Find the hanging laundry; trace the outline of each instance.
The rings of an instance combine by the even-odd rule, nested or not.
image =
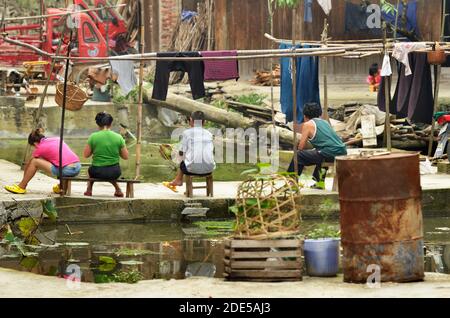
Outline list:
[[[391,66],[390,57],[388,53],[386,53],[384,57],[383,62],[381,73],[382,78],[383,77],[387,76],[391,76],[392,74],[392,70]]]
[[[304,3],[304,22],[308,23],[312,23],[313,21],[313,15],[312,8],[313,0],[305,0]]]
[[[332,9],[332,1],[330,0],[317,0],[317,1],[322,8],[327,17]]]
[[[394,44],[393,57],[395,58],[404,65],[405,65],[405,75],[408,76],[412,74],[412,72],[411,68],[409,64],[409,59],[408,57],[410,52],[417,51],[417,50],[426,49],[426,44],[424,43],[408,42],[404,43],[398,43]]]
[[[134,65],[133,61],[115,60],[111,60],[110,63],[112,68],[112,72],[116,74],[118,77],[117,81],[123,93],[127,95],[134,89],[137,84],[137,79],[136,75],[134,71]]]
[[[408,38],[412,41],[420,37],[419,27],[417,21],[417,0],[412,0],[407,3],[406,8],[401,2],[398,8],[399,16],[398,21],[395,13],[390,13],[382,12],[382,19],[393,26],[395,25],[397,19],[398,29],[401,31],[397,33]],[[405,22],[402,18],[403,14],[406,9],[406,26]],[[405,30],[407,32],[400,32]]]
[[[406,75],[406,66],[400,63],[398,80],[394,96],[392,99],[391,109],[391,113],[396,115],[401,118],[407,118],[416,123],[420,123],[431,124],[434,104],[432,79],[430,65],[428,62],[426,53],[413,52],[408,55],[409,60],[409,64],[413,74],[409,76]],[[378,97],[378,105],[381,111],[385,111],[385,97],[384,89],[380,89]]]
[[[350,2],[345,2],[345,32],[355,32],[357,33],[361,31],[365,31],[365,36],[370,35],[375,36],[381,36],[381,28],[373,28],[369,27],[368,22],[372,14],[370,10],[367,13],[367,5],[363,4],[354,4]]]
[[[204,81],[221,81],[233,79],[239,79],[239,75],[238,60],[205,60],[204,63],[205,70],[204,73]],[[217,57],[238,56],[237,51],[207,51],[199,53],[204,57]]]
[[[190,85],[193,97],[193,100],[205,97],[204,76],[204,65],[203,61],[160,61],[162,60],[156,62],[156,70],[153,91],[152,98],[155,99],[164,101],[167,97],[170,73],[174,71],[188,72]],[[199,52],[168,52],[166,53],[158,53],[156,57],[200,57]]]
[[[303,113],[303,108],[306,103],[314,102],[320,105],[319,74],[319,57],[303,57],[296,59],[296,77],[297,83],[296,87],[297,97],[297,122],[301,124],[304,120]],[[292,58],[281,58],[280,64],[281,66],[281,98],[280,96],[282,112],[286,115],[287,122],[292,122],[294,118],[293,115],[293,102],[292,79],[292,66],[291,64]],[[287,44],[281,44],[279,49],[291,49],[293,45]],[[303,47],[297,44],[296,48],[301,48]],[[305,48],[309,48],[312,46],[302,46]]]

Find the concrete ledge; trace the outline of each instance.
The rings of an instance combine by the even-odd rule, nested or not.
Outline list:
[[[41,200],[24,200],[16,201],[10,200],[12,201],[5,201],[1,202],[0,207],[0,226],[4,224],[9,220],[14,220],[23,217],[33,216],[34,217],[38,217],[42,214],[43,210],[42,203],[41,205]]]
[[[199,202],[210,210],[206,216],[211,219],[234,217],[228,212],[228,208],[234,204],[235,200],[231,198],[205,199],[190,200],[184,199],[143,199],[121,200],[70,198],[56,198],[56,205],[59,213],[58,222],[65,223],[128,222],[132,221],[155,222],[179,222],[183,219],[181,214],[187,202]],[[311,194],[303,195],[301,199],[301,213],[303,218],[309,219],[320,218],[323,212],[333,218],[339,218],[339,199],[337,193],[324,192],[323,194]],[[422,209],[425,217],[450,216],[450,206],[447,201],[450,196],[450,189],[444,190],[425,190],[423,194]]]

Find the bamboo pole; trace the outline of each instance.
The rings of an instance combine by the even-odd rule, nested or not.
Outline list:
[[[291,73],[292,79],[292,86],[293,106],[292,104],[293,110],[293,143],[294,159],[293,157],[294,165],[294,171],[296,176],[298,176],[298,151],[297,128],[297,122],[298,124],[297,117],[297,78],[296,80],[297,74],[297,62],[295,57],[292,57],[291,61],[292,69]],[[293,48],[295,47],[296,27],[296,10],[295,7],[292,11],[292,44]]]
[[[74,14],[92,12],[99,11],[104,9],[113,8],[118,8],[126,5],[124,4],[122,5],[111,6],[107,6],[100,8],[96,8],[79,10],[75,11],[69,11],[66,13],[59,13],[43,15],[29,16],[18,17],[8,18],[4,18],[5,22],[20,21],[32,20],[36,20],[43,19],[51,17],[62,17]]]
[[[64,83],[63,96],[61,116],[60,140],[59,143],[59,183],[60,195],[62,196],[64,195],[63,176],[63,154],[64,132],[65,120],[66,102],[67,88],[69,69],[70,64],[70,60],[67,60],[66,62],[64,78]],[[69,44],[67,50],[67,56],[69,56],[71,51],[71,44],[73,33],[71,29],[70,35],[70,39]]]
[[[141,159],[142,137],[142,122],[143,100],[143,87],[144,61],[140,60],[139,77],[139,97],[138,101],[137,124],[137,133],[136,156],[136,170],[135,172],[136,176],[136,180],[140,178],[141,164]],[[139,4],[140,10],[139,15],[140,37],[140,49],[142,55],[145,51],[145,33],[143,11],[144,13],[144,5],[143,0],[140,0]]]
[[[388,151],[392,150],[391,130],[390,117],[390,93],[389,76],[385,76],[384,78],[385,94],[385,106],[386,110],[385,127],[385,145]],[[386,24],[387,23],[383,22],[383,35],[385,40],[386,38],[387,31],[386,28]],[[384,55],[385,54],[387,54],[387,50],[385,46]],[[384,43],[386,46],[386,41],[384,41]]]
[[[435,115],[438,110],[439,104],[439,95],[440,83],[441,69],[441,65],[434,65],[435,88],[434,95],[434,103],[432,121],[428,151],[428,157],[432,157],[432,153],[434,142],[435,127],[436,123]],[[446,0],[443,3],[443,16],[441,32],[441,40],[442,42],[445,36],[445,22],[447,14],[446,13]]]
[[[271,103],[272,123],[274,130],[276,126],[275,116],[274,99],[274,73],[273,75],[275,63],[273,59],[271,59],[270,63],[271,67],[270,74],[271,94]],[[274,0],[267,0],[268,9],[269,13],[269,26],[271,34],[275,33],[274,32],[273,15],[274,17],[274,9],[272,4]],[[272,48],[274,48],[276,43],[272,43]]]
[[[441,65],[434,65],[435,88],[434,93],[434,103],[432,121],[430,137],[429,142],[428,153],[428,157],[432,157],[432,152],[434,143],[434,139],[435,129],[436,120],[434,116],[438,109],[439,105],[439,95],[440,83],[441,69]]]
[[[323,75],[324,97],[324,110],[323,119],[324,119],[330,123],[330,120],[328,112],[328,79],[327,75],[328,69],[328,61],[327,57],[323,57],[324,67]],[[322,35],[323,46],[327,47],[328,43],[328,23],[327,18],[325,18],[324,23],[324,27]]]

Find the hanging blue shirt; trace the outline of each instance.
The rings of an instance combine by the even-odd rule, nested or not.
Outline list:
[[[296,59],[297,99],[297,122],[300,123],[304,122],[303,109],[306,103],[314,102],[320,105],[319,72],[319,57],[301,57]],[[291,65],[291,58],[281,58],[280,62],[281,72],[281,95],[280,99],[282,111],[286,116],[287,122],[293,122],[293,95],[292,88]],[[288,49],[292,48],[292,45],[284,43],[280,45],[280,49]],[[297,45],[296,48],[302,48],[302,45]],[[311,46],[303,46],[303,48],[311,48]]]

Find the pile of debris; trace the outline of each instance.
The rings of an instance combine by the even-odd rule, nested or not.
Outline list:
[[[381,141],[384,134],[385,126],[386,113],[380,111],[376,105],[367,104],[363,104],[355,102],[352,102],[341,105],[336,108],[330,107],[329,114],[334,128],[347,144],[361,146],[372,146],[376,147]],[[412,124],[406,119],[397,119],[393,115],[390,120],[391,124],[392,143],[395,148],[404,149],[418,149],[426,147],[430,137],[431,129],[431,125]]]
[[[263,86],[271,86],[273,80],[273,86],[280,86],[281,82],[281,75],[280,66],[278,63],[271,72],[269,71],[257,71],[255,77],[255,78],[252,82],[253,84]]]

